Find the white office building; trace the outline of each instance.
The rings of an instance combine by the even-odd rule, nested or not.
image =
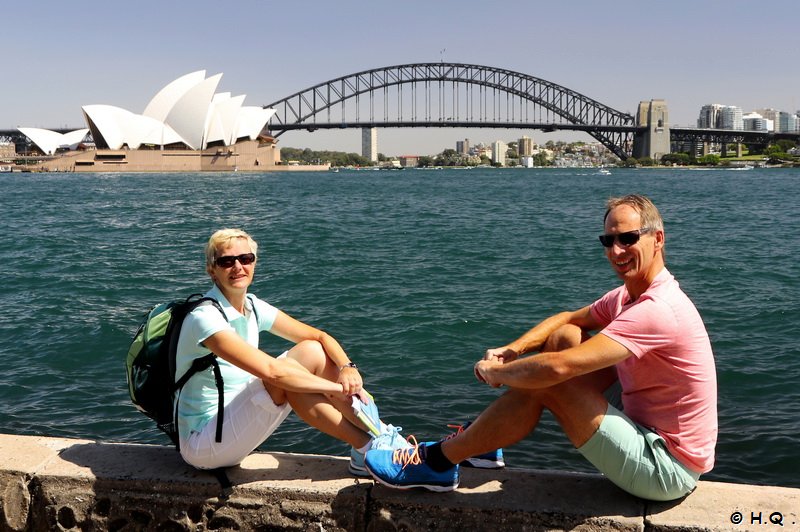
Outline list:
[[[378,151],[377,128],[362,128],[362,156],[373,162],[378,162]]]
[[[761,131],[765,132],[770,131],[770,127],[773,123],[766,119],[758,113],[754,112],[743,115],[743,129],[749,131]]]
[[[719,121],[719,129],[736,130],[743,130],[743,113],[741,108],[736,106],[725,106],[720,110]]]
[[[497,140],[492,145],[492,161],[494,164],[498,164],[502,166],[506,166],[506,155],[508,148],[507,143]]]

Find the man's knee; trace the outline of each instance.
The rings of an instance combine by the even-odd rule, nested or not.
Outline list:
[[[559,351],[577,346],[588,338],[582,329],[576,325],[566,324],[555,330],[547,339],[542,349],[545,352]]]

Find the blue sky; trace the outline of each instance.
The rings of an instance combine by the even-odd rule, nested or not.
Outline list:
[[[85,127],[80,107],[89,104],[112,104],[139,113],[158,90],[177,77],[196,70],[225,74],[217,90],[247,95],[246,105],[265,105],[323,81],[364,70],[398,64],[445,60],[506,68],[560,84],[620,110],[634,114],[639,100],[667,99],[672,125],[694,125],[701,105],[712,103],[741,106],[745,112],[765,106],[793,112],[800,109],[800,77],[797,3],[783,0],[757,5],[751,2],[703,0],[538,1],[408,0],[402,2],[313,0],[285,2],[246,0],[180,2],[169,0],[55,2],[34,0],[3,5],[3,64],[0,77],[0,129],[17,127]],[[473,143],[516,139],[522,132],[501,130],[408,129],[379,131],[379,151],[391,156],[407,153],[433,154],[455,146],[455,141],[468,136]],[[282,146],[360,152],[360,133],[357,129],[331,132],[287,133],[279,139]],[[567,134],[532,132],[535,141],[557,140]]]

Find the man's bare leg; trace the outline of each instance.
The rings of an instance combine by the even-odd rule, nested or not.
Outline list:
[[[532,432],[538,424],[544,407],[552,412],[572,443],[578,448],[596,432],[605,414],[608,404],[602,393],[616,380],[615,368],[606,368],[545,389],[524,389],[512,388],[494,402],[461,434],[442,443],[442,452],[450,462],[457,464],[468,458],[514,444]],[[559,351],[574,346],[588,338],[578,327],[568,325],[554,332],[545,344],[542,351]]]

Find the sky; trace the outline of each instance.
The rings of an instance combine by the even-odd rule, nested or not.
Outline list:
[[[774,0],[766,5],[736,0],[634,0],[508,1],[438,0],[392,2],[383,0],[217,1],[140,0],[133,2],[78,0],[72,2],[30,0],[3,5],[3,60],[0,72],[0,127],[86,128],[80,107],[86,104],[110,104],[140,113],[162,86],[183,75],[198,70],[224,74],[217,91],[246,95],[245,105],[265,105],[328,80],[369,69],[402,64],[440,61],[476,64],[512,70],[564,86],[633,116],[640,100],[666,99],[672,126],[694,126],[701,106],[712,103],[740,106],[745,112],[767,107],[793,112],[800,110],[800,69],[797,65],[799,8],[793,0]],[[412,154],[431,155],[456,146],[455,141],[469,138],[471,143],[515,140],[524,133],[541,143],[551,140],[593,140],[577,133],[479,129],[378,129],[378,151],[388,155]],[[286,133],[281,136],[279,146],[361,153],[360,129]]]

